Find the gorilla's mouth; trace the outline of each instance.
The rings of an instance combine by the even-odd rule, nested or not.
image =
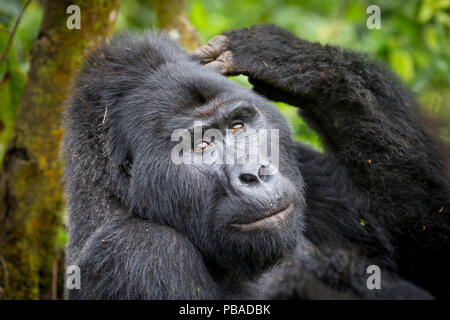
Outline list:
[[[257,229],[260,229],[276,225],[280,223],[286,219],[290,215],[294,212],[295,206],[293,201],[291,204],[286,207],[279,208],[271,211],[266,214],[260,219],[249,223],[241,224],[232,224],[233,227],[237,228],[242,231],[249,231]]]

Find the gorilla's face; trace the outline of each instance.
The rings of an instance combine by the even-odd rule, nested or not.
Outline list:
[[[125,103],[131,107],[121,110],[119,127],[125,128],[126,136],[122,144],[127,150],[124,162],[131,163],[129,172],[130,180],[129,204],[140,214],[158,223],[168,225],[187,236],[202,252],[209,266],[219,274],[230,274],[240,277],[251,277],[262,271],[295,246],[302,225],[303,193],[303,181],[294,161],[294,151],[288,127],[282,116],[264,99],[206,68],[188,64],[183,66],[164,66],[139,88],[128,94]],[[270,139],[258,139],[261,133],[269,135]]]

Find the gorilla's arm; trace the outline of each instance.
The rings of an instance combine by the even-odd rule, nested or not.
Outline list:
[[[154,224],[139,218],[131,218],[126,221],[104,224],[88,240],[75,264],[79,266],[81,271],[81,289],[68,290],[68,299],[215,299],[222,298],[217,294],[216,286],[205,267],[199,253],[189,240],[171,228]]]
[[[366,272],[366,268],[373,263],[356,252],[340,249],[318,248],[307,241],[302,241],[299,245],[293,255],[284,261],[271,271],[259,279],[257,286],[262,298],[281,299],[306,299],[310,300],[323,299],[339,300],[344,299],[429,299],[433,298],[429,293],[398,276],[395,272],[382,268],[381,285],[381,290],[369,290],[367,286],[367,280],[369,276]]]
[[[268,25],[259,25],[249,29],[235,30],[212,39],[210,43],[193,53],[202,57],[203,62],[226,74],[246,74],[254,86],[254,90],[273,100],[283,101],[299,107],[301,115],[321,136],[327,150],[348,173],[348,177],[367,202],[366,214],[379,220],[393,236],[400,268],[405,276],[415,278],[421,283],[437,287],[447,271],[441,259],[448,254],[450,193],[442,156],[433,140],[420,123],[417,107],[411,96],[399,83],[394,75],[384,67],[361,54],[305,41],[282,29]],[[325,176],[333,175],[335,171],[325,172],[326,168],[315,168]],[[336,189],[344,188],[337,181]],[[322,161],[323,157],[318,155],[318,160]]]

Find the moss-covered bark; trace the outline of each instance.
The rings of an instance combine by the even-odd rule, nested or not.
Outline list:
[[[85,53],[111,32],[115,22],[119,5],[118,0],[92,0],[88,1],[76,0],[44,0],[44,16],[40,30],[31,52],[31,66],[19,105],[13,136],[7,148],[1,173],[0,196],[0,255],[6,263],[9,286],[5,288],[5,269],[0,265],[0,284],[7,299],[33,299],[47,297],[51,287],[52,264],[54,259],[57,231],[61,224],[63,206],[61,176],[61,164],[59,158],[59,148],[61,136],[61,114],[64,102],[67,96],[71,80]],[[81,8],[81,30],[69,30],[66,25],[67,18],[66,9],[73,3]]]
[[[157,20],[156,23],[159,30],[164,30],[181,43],[186,49],[191,50],[197,48],[200,44],[195,28],[190,24],[186,14],[186,4],[185,0],[154,0],[154,7]]]

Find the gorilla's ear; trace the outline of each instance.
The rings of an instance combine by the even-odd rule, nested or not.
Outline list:
[[[133,162],[132,156],[130,152],[128,152],[123,162],[122,163],[122,168],[127,175],[130,176],[131,176],[131,173]]]
[[[189,92],[191,93],[194,105],[197,106],[201,106],[207,103],[211,98],[212,97],[208,97],[208,95],[203,93],[198,87],[192,87],[190,91]]]

